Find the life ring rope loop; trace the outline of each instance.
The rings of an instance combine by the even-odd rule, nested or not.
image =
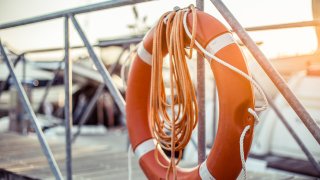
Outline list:
[[[212,50],[216,51],[216,52],[212,52],[208,51],[204,48],[201,45],[197,40],[195,40],[195,44],[200,51],[205,54],[206,59],[210,62],[211,60],[212,59],[240,75],[250,81],[258,91],[258,93],[262,96],[264,103],[265,104],[260,107],[255,107],[255,111],[263,111],[267,109],[268,105],[268,101],[264,92],[258,83],[250,76],[232,65],[214,55],[218,50],[223,49],[220,47],[224,47],[230,44],[232,44],[231,42],[233,38],[231,40],[230,36],[226,35],[224,35],[217,37],[220,39],[215,39],[210,42],[208,46],[207,45],[208,50]],[[190,39],[192,38],[192,35],[189,30],[187,26],[187,13],[184,15],[183,22],[185,32]],[[223,45],[220,45],[220,41],[221,43]]]

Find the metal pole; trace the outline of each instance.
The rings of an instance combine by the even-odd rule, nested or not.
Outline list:
[[[31,119],[39,141],[41,146],[42,150],[46,157],[50,166],[51,170],[54,175],[56,179],[63,179],[63,178],[51,151],[49,146],[44,137],[44,135],[39,124],[36,116],[31,107],[31,105],[23,88],[14,71],[12,63],[9,60],[6,54],[1,42],[0,43],[0,51],[7,66],[10,72],[13,82],[17,89],[19,96],[21,102],[26,112],[27,112]]]
[[[272,30],[281,29],[292,28],[307,27],[318,26],[320,25],[320,21],[319,20],[315,20],[313,21],[307,21],[291,23],[277,24],[272,25],[268,25],[252,27],[246,27],[245,30],[248,31],[257,31]]]
[[[6,79],[7,80],[3,82],[0,87],[0,98],[1,96],[1,95],[5,88],[9,86],[9,80],[11,76],[10,77],[10,72]],[[21,59],[21,55],[20,55],[14,60],[13,65],[14,68]]]
[[[106,9],[117,7],[144,2],[151,1],[149,0],[114,0],[110,1],[107,1],[90,5],[61,11],[31,18],[21,20],[13,22],[2,24],[0,25],[0,29],[5,29],[23,25],[35,23],[54,19],[59,18],[66,16],[70,14],[78,14],[101,10]]]
[[[111,40],[104,41],[91,45],[94,47],[100,47],[119,46],[123,47],[125,43],[126,44],[137,44],[142,41],[143,37],[134,37],[130,38],[127,38]],[[25,54],[30,54],[39,53],[56,51],[60,51],[64,50],[64,47],[53,47],[55,48],[50,48],[38,49],[28,50],[23,53]],[[76,49],[85,48],[85,46],[81,45],[77,45],[79,46],[70,46],[69,49]]]
[[[125,102],[123,98],[113,81],[109,73],[106,69],[104,65],[101,60],[99,60],[93,49],[85,35],[82,29],[73,15],[70,16],[70,17],[74,25],[74,26],[81,38],[88,51],[89,54],[95,65],[95,66],[99,72],[101,74],[104,81],[115,101],[123,115],[125,115]]]
[[[211,0],[211,1],[223,16],[232,28],[237,34],[241,40],[246,46],[255,58],[256,60],[264,70],[265,72],[273,82],[280,92],[284,97],[302,121],[319,144],[320,144],[320,128],[303,106],[287,85],[285,81],[281,76],[275,69],[270,62],[262,52],[257,46],[240,24],[235,18],[224,4],[219,0]]]
[[[320,166],[317,162],[313,156],[309,151],[302,141],[295,132],[293,128],[291,127],[286,119],[275,104],[274,103],[271,98],[267,95],[266,96],[268,101],[270,105],[276,114],[287,129],[299,146],[303,152],[304,152],[308,159],[314,167],[315,169],[318,173],[320,176]]]
[[[205,64],[204,59],[201,55],[197,53],[197,89],[198,109],[199,109],[198,116],[198,164],[200,164],[205,161],[206,157],[206,153],[205,126],[205,112],[206,114],[205,107]],[[196,5],[199,10],[203,11],[204,7],[204,1],[202,0],[196,0]]]
[[[71,133],[71,129],[73,124],[72,113],[72,62],[69,58],[69,19],[67,15],[65,18],[64,24],[64,28],[65,56],[65,63],[64,74],[65,94],[65,109],[64,107],[65,113],[65,123],[66,143],[66,166],[67,178],[68,180],[72,180],[72,150]]]
[[[37,112],[39,113],[41,109],[41,108],[45,102],[48,95],[49,91],[58,75],[58,74],[60,71],[62,67],[62,63],[65,61],[63,60],[59,62],[59,64],[58,69],[55,70],[53,79],[50,80],[46,85],[45,91],[43,96],[40,102]]]
[[[83,114],[80,120],[78,125],[78,129],[76,133],[73,136],[72,142],[74,143],[76,139],[80,134],[81,132],[81,128],[83,124],[85,124],[94,107],[95,104],[96,106],[96,103],[104,89],[105,85],[106,84],[100,84],[94,95],[90,101],[87,107],[85,112]]]

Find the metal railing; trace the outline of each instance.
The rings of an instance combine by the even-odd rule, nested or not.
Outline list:
[[[56,178],[57,179],[63,179],[61,173],[55,160],[48,144],[45,138],[41,128],[39,124],[38,125],[38,120],[34,112],[27,96],[23,88],[21,83],[18,79],[14,71],[12,62],[9,60],[4,49],[1,42],[0,43],[0,51],[3,58],[10,72],[10,74],[13,80],[13,82],[17,89],[19,95],[20,101],[21,101],[24,108],[27,113],[32,121],[33,125],[34,130],[35,129],[37,136],[42,148],[43,152],[45,155],[49,163],[51,170]]]
[[[108,1],[94,4],[86,6],[70,9],[44,15],[17,21],[11,22],[12,23],[7,23],[0,25],[0,29],[5,29],[34,23],[41,22],[54,19],[66,17],[65,16],[80,14],[96,11],[113,8],[132,4],[150,1],[152,0],[111,0],[113,1]]]
[[[119,91],[113,82],[110,75],[101,60],[99,60],[86,36],[75,17],[78,14],[101,10],[148,1],[151,0],[115,0],[113,1],[108,1],[82,7],[71,9],[36,17],[0,25],[0,30],[44,21],[60,18],[65,18],[64,24],[65,40],[65,60],[64,58],[65,66],[64,74],[65,90],[65,118],[66,140],[66,170],[68,180],[72,180],[72,157],[71,144],[72,110],[72,63],[69,58],[69,19],[70,19],[81,38],[90,56],[99,72],[102,76],[103,80],[113,97],[121,112],[125,115],[125,102]],[[50,165],[50,167],[56,179],[63,179],[62,175],[48,144],[40,127],[36,116],[26,95],[24,90],[14,71],[12,63],[8,58],[4,49],[0,41],[1,54],[10,71],[10,74],[18,91],[20,99],[23,104],[24,108],[29,115],[32,121],[39,141],[43,151]]]
[[[87,50],[97,69],[102,76],[104,82],[110,92],[123,115],[125,115],[125,102],[119,91],[113,82],[109,73],[101,61],[94,52],[93,47],[88,40],[84,32],[75,17],[76,14],[84,13],[106,9],[148,1],[150,0],[114,0],[62,11],[45,15],[0,25],[0,30],[59,18],[64,18],[65,40],[65,47],[63,48],[65,52],[65,56],[64,60],[65,64],[64,72],[65,92],[65,116],[66,138],[66,153],[67,179],[72,179],[71,133],[72,121],[72,98],[71,94],[72,90],[72,63],[69,58],[69,18],[80,36]],[[226,20],[244,44],[249,50],[272,81],[277,88],[300,118],[315,139],[320,143],[320,131],[319,127],[292,92],[278,72],[275,69],[243,28],[221,0],[210,0]],[[50,165],[51,170],[57,179],[63,179],[63,178],[49,147],[45,139],[34,112],[32,109],[19,80],[17,78],[11,62],[8,58],[0,41],[0,46],[1,54],[10,71],[10,75],[13,79],[14,84],[17,88],[20,99],[26,111],[31,118],[43,151]],[[204,67],[203,60],[198,56],[197,68],[198,92],[199,106],[203,106],[199,110],[198,153],[199,157],[198,160],[200,164],[205,158],[205,112],[204,93],[205,95],[204,72]],[[310,26],[319,26],[320,22],[316,20],[303,22],[284,24],[256,27],[246,28],[247,31],[253,31]],[[296,136],[292,128],[287,124],[285,119],[275,105],[271,103],[271,106],[293,136],[309,159],[313,166],[320,172],[319,165],[311,154],[303,144],[301,140]],[[202,11],[204,5],[202,0],[197,0],[197,5]],[[103,88],[96,92],[98,97]],[[52,50],[61,50],[59,47]],[[47,86],[49,90],[51,85]]]

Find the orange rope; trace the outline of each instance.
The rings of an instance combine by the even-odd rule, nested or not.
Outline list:
[[[156,27],[154,34],[153,47],[151,85],[150,112],[150,124],[153,135],[157,142],[157,147],[159,146],[163,149],[171,151],[171,158],[168,166],[163,165],[160,161],[158,155],[158,148],[156,148],[155,155],[156,159],[160,165],[168,169],[167,172],[166,179],[168,179],[171,171],[175,180],[177,175],[176,166],[182,158],[182,151],[186,146],[190,139],[193,131],[198,121],[198,109],[194,87],[192,83],[186,60],[186,57],[191,58],[195,39],[197,20],[195,7],[192,5],[187,9],[183,9],[166,13],[160,19]],[[192,31],[192,36],[190,44],[190,50],[188,54],[185,49],[185,45],[183,21],[183,15],[191,10],[193,16]],[[165,87],[162,74],[164,59],[164,52],[169,52],[171,103],[167,102],[167,95],[165,91]],[[175,158],[175,152],[179,152],[179,156],[177,160]],[[169,107],[171,111],[171,116],[168,110]]]

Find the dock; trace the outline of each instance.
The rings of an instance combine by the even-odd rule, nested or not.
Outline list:
[[[104,136],[92,136],[82,137],[82,142],[77,142],[72,146],[73,154],[73,179],[88,180],[86,179],[95,180],[114,180],[112,179],[124,180],[128,179],[128,153],[123,151],[125,144],[126,132],[112,132]],[[13,180],[27,180],[40,179],[51,180],[55,179],[54,175],[51,173],[50,168],[38,142],[36,136],[24,136],[13,133],[0,133],[0,180],[4,179]],[[48,141],[59,167],[65,179],[66,178],[65,153],[65,144],[58,138],[47,138]],[[265,172],[256,172],[248,171],[247,179],[251,180],[260,179],[287,179],[302,180],[311,179],[313,178],[285,173]],[[142,171],[139,166],[137,158],[133,156],[131,165],[132,169],[132,180],[142,180],[146,179]],[[88,143],[89,140],[93,143]]]
[[[41,150],[41,148],[35,136],[23,136],[12,133],[0,133],[0,179],[55,179],[50,169],[46,159]],[[128,179],[128,157],[126,152],[116,152],[108,145],[102,143],[99,145],[96,144],[87,146],[75,144],[73,147],[73,179]],[[64,177],[66,177],[65,162],[65,145],[60,141],[53,139],[47,139],[51,148],[55,158]],[[136,159],[132,158],[132,179],[145,179]]]

